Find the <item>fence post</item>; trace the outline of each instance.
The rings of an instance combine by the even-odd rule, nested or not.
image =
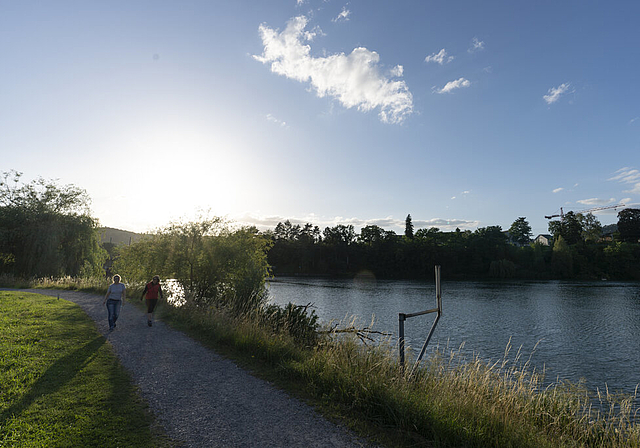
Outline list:
[[[404,371],[405,355],[404,349],[405,349],[404,323],[406,319],[406,313],[399,313],[399,343],[400,365],[402,370]]]

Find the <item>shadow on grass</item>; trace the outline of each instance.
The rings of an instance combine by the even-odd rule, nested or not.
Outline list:
[[[80,370],[89,363],[96,355],[101,346],[107,341],[103,336],[98,336],[88,343],[66,356],[58,360],[51,366],[46,371],[35,383],[29,392],[24,395],[21,399],[0,414],[0,426],[3,426],[11,418],[19,415],[32,404],[35,400],[44,395],[55,393],[75,377]]]

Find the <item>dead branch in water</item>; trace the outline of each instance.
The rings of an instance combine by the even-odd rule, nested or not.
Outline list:
[[[368,327],[359,328],[354,325],[349,326],[344,328],[338,328],[339,324],[335,324],[333,327],[328,330],[318,332],[324,334],[328,334],[349,333],[354,334],[366,345],[367,341],[376,342],[371,335],[391,336],[391,333],[382,332],[380,331],[374,330]]]

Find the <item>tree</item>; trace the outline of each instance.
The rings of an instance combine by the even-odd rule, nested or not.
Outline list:
[[[531,227],[527,221],[525,217],[520,217],[514,221],[509,229],[509,233],[513,241],[524,246],[530,242],[532,235],[532,231]]]
[[[384,229],[376,225],[369,225],[362,228],[360,233],[358,236],[358,241],[362,243],[370,245],[381,242],[384,238]]]
[[[324,240],[327,244],[331,245],[348,246],[352,244],[355,240],[355,231],[353,225],[349,225],[347,226],[340,224],[332,228],[326,227],[323,232]]]
[[[602,234],[602,226],[598,219],[591,213],[584,215],[578,212],[577,217],[582,228],[582,239],[585,241],[597,242],[600,238]]]
[[[274,231],[274,235],[277,240],[283,240],[292,241],[296,240],[300,236],[301,230],[300,225],[293,225],[288,219],[284,223],[280,222],[276,226]]]
[[[562,236],[563,235],[559,235],[554,243],[552,259],[553,274],[562,278],[571,278],[573,275],[573,258],[569,247]]]
[[[13,171],[4,172],[0,178],[0,271],[22,277],[92,276],[101,273],[103,263],[106,259],[106,252],[99,247],[98,222],[89,215],[89,198],[85,190],[72,185],[59,185],[55,181],[39,178],[29,183],[21,182],[22,173]]]
[[[413,239],[414,235],[414,227],[412,223],[412,219],[410,214],[408,214],[405,220],[405,236],[410,239]]]
[[[637,243],[640,239],[640,209],[634,209],[628,208],[618,212],[618,230],[623,241]]]
[[[549,221],[549,232],[553,235],[555,240],[560,236],[562,236],[566,244],[572,245],[582,241],[583,229],[582,225],[577,215],[572,210],[566,213],[561,221]]]

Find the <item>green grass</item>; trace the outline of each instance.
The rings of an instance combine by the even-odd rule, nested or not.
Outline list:
[[[165,306],[161,310],[162,319],[266,379],[319,407],[327,416],[340,419],[362,435],[389,447],[439,446],[456,447],[640,447],[640,425],[631,421],[633,397],[602,396],[604,413],[589,408],[591,398],[583,386],[561,383],[543,389],[541,376],[530,370],[518,353],[511,360],[507,352],[503,361],[490,365],[480,359],[465,360],[456,352],[434,356],[411,378],[402,372],[389,344],[366,348],[354,337],[345,336],[328,338],[315,348],[302,348],[285,335],[278,335],[247,319],[235,319],[221,311],[205,313]]]
[[[147,447],[170,446],[169,441],[154,424],[154,420],[123,367],[119,364],[105,338],[96,331],[93,323],[77,305],[51,297],[21,292],[0,291],[0,447],[41,447]]]

